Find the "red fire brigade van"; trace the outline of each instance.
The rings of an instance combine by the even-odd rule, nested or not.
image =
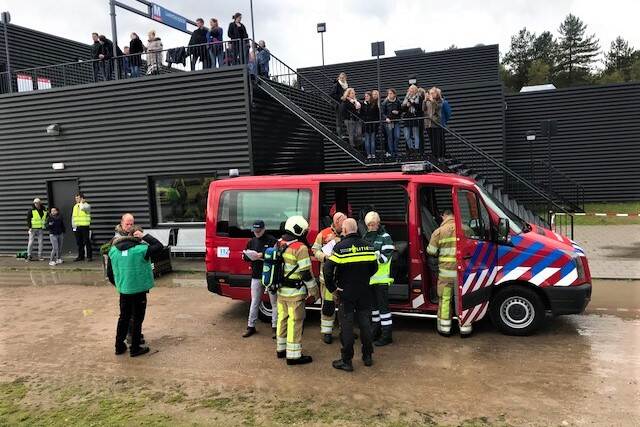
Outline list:
[[[356,219],[361,232],[365,232],[364,217],[371,209],[378,212],[387,231],[393,238],[396,248],[392,261],[393,282],[389,294],[392,312],[396,315],[420,317],[435,317],[438,302],[435,275],[437,264],[426,253],[426,246],[433,231],[439,226],[441,213],[448,208],[454,211],[457,234],[458,285],[455,292],[456,315],[461,325],[480,321],[488,313],[496,327],[506,334],[529,335],[542,325],[547,311],[555,315],[581,313],[589,302],[591,294],[591,280],[586,255],[575,242],[553,231],[527,223],[509,210],[471,179],[454,174],[386,172],[320,175],[240,177],[212,182],[209,191],[206,225],[206,273],[208,288],[211,292],[235,299],[250,301],[250,265],[242,260],[241,254],[252,235],[251,226],[256,219],[263,219],[270,234],[280,238],[286,218],[300,214],[309,220],[308,242],[312,242],[320,230],[331,224],[330,212],[341,211]],[[261,307],[261,315],[268,319],[270,308],[266,294]],[[309,300],[308,309],[319,309],[319,305]],[[314,271],[317,277],[319,265],[314,261]]]

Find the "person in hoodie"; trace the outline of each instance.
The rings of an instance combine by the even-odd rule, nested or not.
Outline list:
[[[142,325],[146,312],[147,294],[154,285],[154,280],[151,259],[162,251],[163,247],[161,242],[138,228],[130,234],[116,226],[117,235],[112,240],[112,245],[108,254],[107,274],[110,282],[114,284],[120,296],[120,313],[117,325],[115,344],[115,355],[121,355],[127,351],[126,338],[131,319],[133,320],[131,344],[129,350],[131,358],[150,352],[149,347],[141,344]],[[130,219],[133,224],[133,214],[125,214],[122,218],[121,224]]]
[[[46,227],[49,232],[49,236],[52,247],[50,257],[49,265],[54,266],[63,262],[62,257],[62,249],[64,234],[66,231],[64,223],[59,211],[56,207],[52,207],[46,222]]]
[[[157,37],[155,31],[151,30],[148,34],[148,44],[146,49],[147,53],[147,74],[160,74],[161,67],[162,61],[162,53],[163,47],[161,39]]]
[[[43,245],[44,229],[46,228],[47,212],[45,207],[39,198],[34,198],[32,206],[27,212],[26,220],[28,231],[28,244],[26,261],[33,261],[32,251],[36,238],[38,242],[38,260],[42,261],[45,259],[42,257],[43,249]]]

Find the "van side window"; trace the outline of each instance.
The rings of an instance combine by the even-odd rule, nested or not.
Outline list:
[[[229,190],[224,192],[219,199],[216,233],[220,235],[231,237],[252,237],[251,225],[259,219],[264,221],[268,232],[277,235],[281,232],[281,228],[289,217],[295,215],[301,215],[309,219],[311,199],[311,191],[300,189],[285,189],[281,190]]]
[[[458,192],[458,204],[461,216],[461,221],[464,235],[469,238],[479,240],[491,240],[491,225],[489,213],[486,208],[475,193],[468,190],[460,189]]]

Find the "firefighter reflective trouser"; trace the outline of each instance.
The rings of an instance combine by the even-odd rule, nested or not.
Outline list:
[[[439,299],[439,303],[437,317],[437,327],[438,331],[445,334],[449,334],[451,330],[452,306],[452,302],[454,297],[453,286],[453,282],[445,280],[439,279],[437,285],[437,292]]]
[[[332,334],[335,320],[336,316],[335,311],[335,303],[333,294],[326,289],[324,281],[325,280],[321,280],[321,289],[320,289],[322,301],[321,318],[321,334]]]
[[[301,343],[305,310],[305,303],[304,298],[298,297],[288,297],[278,296],[277,303],[278,316],[277,323],[277,352],[286,350],[286,355],[287,359],[299,359],[302,355],[302,347]]]
[[[392,325],[392,319],[389,307],[388,299],[389,285],[380,284],[382,285],[370,285],[370,290],[371,292],[373,305],[372,310],[372,327],[374,338],[382,332],[383,335],[391,335]]]

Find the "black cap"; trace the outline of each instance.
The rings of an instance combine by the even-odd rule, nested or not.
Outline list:
[[[253,223],[252,228],[255,229],[261,229],[265,228],[265,224],[263,220],[257,220]]]

